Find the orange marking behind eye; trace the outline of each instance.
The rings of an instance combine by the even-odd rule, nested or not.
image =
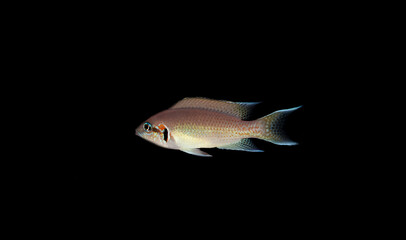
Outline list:
[[[161,124],[160,123],[157,127],[161,132],[165,130],[164,129],[167,127],[165,125]]]

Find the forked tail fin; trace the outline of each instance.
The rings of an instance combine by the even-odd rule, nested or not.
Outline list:
[[[257,120],[261,122],[262,128],[262,132],[258,138],[280,145],[295,145],[299,144],[290,139],[285,133],[283,129],[286,118],[289,114],[301,107],[301,106],[293,108],[276,111],[272,113]]]

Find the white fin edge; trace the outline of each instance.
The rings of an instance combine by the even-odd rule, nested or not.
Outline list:
[[[197,148],[192,148],[194,149],[180,149],[180,150],[189,154],[190,154],[203,157],[211,157],[213,156]]]

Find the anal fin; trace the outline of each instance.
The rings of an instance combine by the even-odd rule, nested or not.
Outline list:
[[[263,150],[258,149],[252,142],[252,140],[248,138],[243,138],[245,139],[242,139],[236,143],[231,144],[217,147],[217,148],[221,149],[234,150],[244,151],[255,152],[263,152]]]
[[[213,156],[197,148],[192,148],[190,149],[180,149],[181,151],[194,155],[204,157],[211,157]]]

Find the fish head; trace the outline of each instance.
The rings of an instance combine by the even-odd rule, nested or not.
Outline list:
[[[174,140],[171,136],[171,133],[169,128],[163,122],[155,121],[152,119],[148,119],[148,120],[144,122],[137,127],[135,133],[136,135],[141,137],[142,138],[159,146],[166,148],[175,148],[176,145]]]

